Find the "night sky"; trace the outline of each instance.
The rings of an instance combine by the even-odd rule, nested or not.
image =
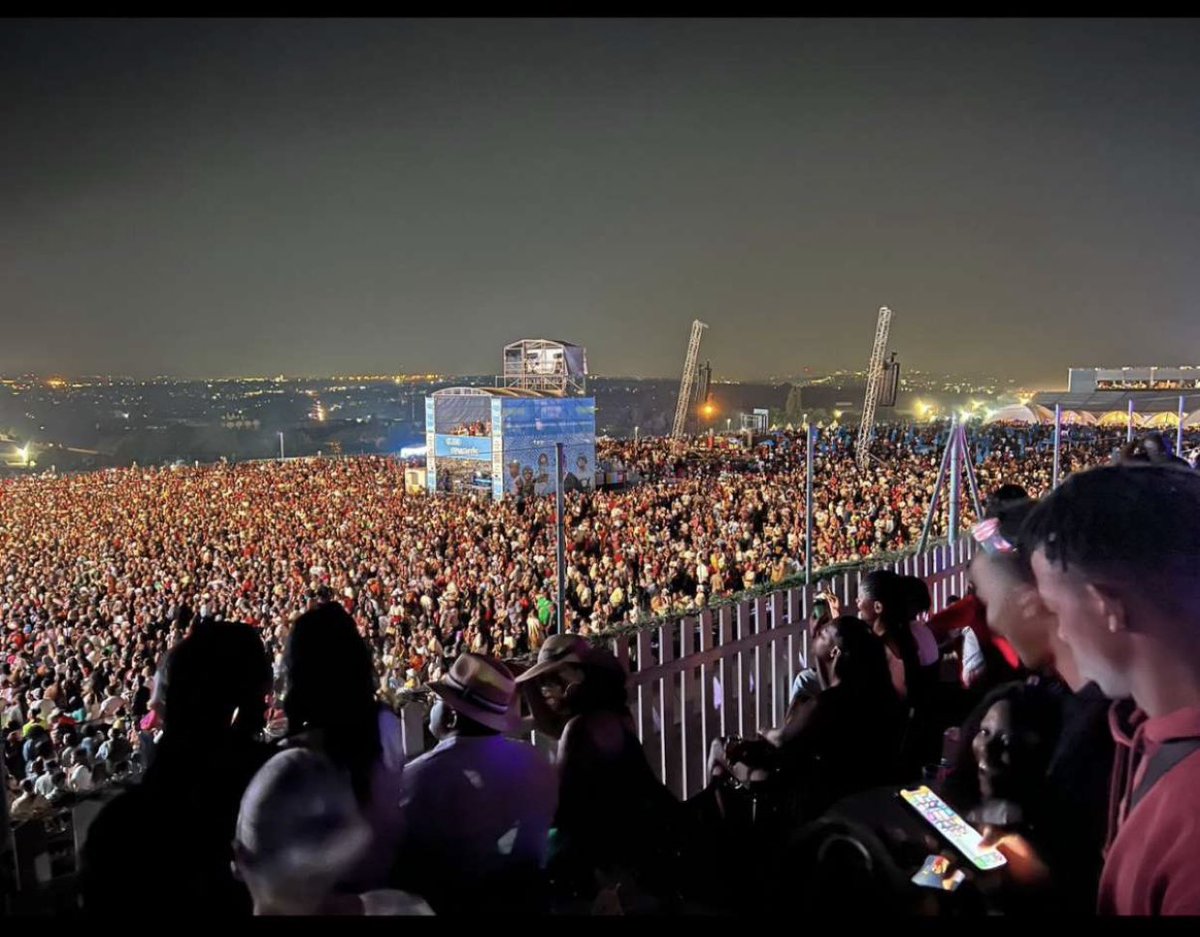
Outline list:
[[[0,25],[0,372],[190,376],[496,371],[505,341],[542,335],[586,344],[593,374],[677,376],[692,318],[709,322],[705,351],[719,377],[744,379],[866,364],[878,306],[894,309],[893,346],[908,366],[1063,384],[1068,365],[1200,364],[1200,21],[173,21],[149,22],[5,22]]]

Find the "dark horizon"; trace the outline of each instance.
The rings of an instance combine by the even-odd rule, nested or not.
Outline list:
[[[472,380],[487,380],[497,376],[491,372],[427,374],[406,373],[386,374],[248,374],[244,375],[208,374],[185,375],[179,374],[106,374],[28,373],[0,373],[0,380],[10,382],[18,380],[33,380],[54,390],[57,384],[93,380],[128,382],[150,382],[165,381],[187,383],[218,382],[250,382],[356,380],[391,382],[399,376],[409,379],[404,383],[437,382],[459,379]],[[714,373],[712,385],[798,383],[797,379],[810,379],[807,375],[757,375],[738,379],[719,377]],[[663,381],[678,383],[681,375],[647,375],[590,373],[587,380],[620,381]],[[963,379],[974,377],[1002,382],[1008,379],[999,374],[939,372],[918,369],[907,372],[928,376]],[[846,379],[862,381],[861,369],[846,369],[839,372]],[[814,372],[811,379],[822,379],[835,376],[832,372],[822,374]]]
[[[702,354],[724,378],[747,381],[866,366],[879,305],[894,309],[891,346],[910,370],[1009,376],[1023,383],[1065,385],[1067,367],[1173,364],[1177,348],[1200,348],[1195,267],[1200,23],[1195,20],[339,20],[8,20],[0,34],[0,89],[7,143],[0,155],[0,273],[5,286],[0,372],[211,379],[210,374],[492,374],[505,343],[531,335],[586,345],[592,371],[678,377],[692,318],[709,322]]]

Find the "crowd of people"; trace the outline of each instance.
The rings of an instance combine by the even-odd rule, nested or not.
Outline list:
[[[463,651],[506,656],[537,651],[556,615],[553,500],[524,497],[502,501],[405,495],[401,466],[389,459],[366,459],[122,470],[5,482],[0,491],[0,619],[4,627],[4,724],[8,732],[31,731],[38,719],[90,726],[117,715],[107,729],[136,747],[163,647],[195,617],[245,621],[261,629],[278,673],[288,628],[298,613],[330,596],[346,607],[372,648],[378,673],[389,693],[439,679]],[[634,470],[644,481],[628,490],[568,495],[566,629],[586,634],[638,619],[693,610],[717,598],[792,577],[804,568],[804,441],[783,432],[755,450],[709,449],[702,439],[682,448],[654,440],[603,442],[600,457]],[[919,535],[937,474],[938,440],[933,431],[895,427],[881,431],[869,469],[854,468],[849,430],[830,430],[820,435],[814,477],[814,564],[819,567],[910,547]],[[1051,463],[1045,436],[1003,427],[979,438],[978,478],[984,488],[1012,480],[1038,495],[1050,485]],[[1107,459],[1120,436],[1093,431],[1068,446],[1063,474]],[[68,733],[67,742],[46,750],[43,790],[86,772],[60,758],[78,733]],[[137,769],[127,758],[107,765],[109,771]],[[944,507],[934,535],[945,528]]]
[[[491,427],[489,422],[480,420],[461,423],[453,427],[449,432],[450,435],[482,437],[486,437],[491,435]]]
[[[229,910],[454,913],[466,854],[478,878],[474,891],[531,910],[691,907],[721,893],[706,877],[706,824],[730,833],[730,793],[765,785],[786,824],[839,823],[837,798],[920,772],[947,723],[968,716],[973,766],[952,773],[958,806],[1003,839],[1014,872],[1034,856],[1039,887],[978,891],[977,900],[1006,909],[1043,899],[1061,861],[1053,895],[1089,896],[1085,869],[1068,870],[1068,829],[1097,839],[1105,824],[1038,799],[1046,778],[1061,776],[1064,803],[1095,763],[1098,701],[1129,696],[1148,717],[1126,715],[1118,760],[1143,787],[1150,749],[1194,736],[1191,654],[1163,652],[1166,634],[1194,649],[1195,476],[1174,464],[1081,471],[1109,461],[1122,440],[1098,433],[1073,440],[1063,464],[1070,481],[1048,497],[1051,468],[1043,437],[1001,427],[980,444],[977,475],[985,492],[1017,484],[1023,496],[995,502],[977,537],[987,549],[972,571],[976,592],[952,612],[970,623],[947,631],[916,584],[869,576],[855,611],[813,623],[814,670],[799,686],[786,724],[750,743],[732,740],[714,752],[713,783],[699,802],[681,806],[652,776],[627,713],[621,666],[585,639],[611,624],[685,609],[799,572],[803,565],[803,440],[785,432],[751,452],[667,446],[661,441],[611,443],[601,456],[635,467],[645,481],[632,489],[568,497],[566,634],[555,633],[553,501],[406,496],[398,465],[385,458],[132,470],[7,482],[0,491],[5,765],[20,789],[10,808],[19,819],[122,775],[142,779],[100,815],[85,851],[85,904],[98,909],[123,894],[113,872],[137,863],[149,840],[180,862],[196,898]],[[848,432],[823,433],[816,459],[816,564],[902,549],[918,537],[939,466],[934,434],[898,427],[879,434],[869,469],[857,471]],[[430,721],[439,746],[405,767],[396,719],[379,695],[424,682],[439,696]],[[1106,874],[1102,909],[1194,907],[1195,889],[1129,885]],[[503,737],[516,712],[518,684],[545,734],[558,740],[557,774],[531,748]],[[935,676],[941,650],[972,635],[982,660],[949,698]],[[1150,528],[1134,556],[1118,536],[1144,507]],[[1130,817],[1166,837],[1155,821],[1124,802],[1109,825],[1116,834]],[[161,901],[179,894],[179,868],[162,862]],[[532,653],[540,664],[521,675],[497,661]],[[1192,868],[1164,839],[1155,861]],[[788,839],[756,853],[784,858],[802,847]],[[1155,584],[1150,595],[1129,588],[1136,570]],[[1184,792],[1196,759],[1164,789]],[[195,804],[168,834],[160,819]],[[1149,861],[1127,840],[1121,862]],[[1164,692],[1158,678],[1169,671],[1182,690]],[[1103,625],[1107,639],[1087,633],[1089,614]],[[861,831],[864,806],[844,808]],[[1152,511],[1159,499],[1175,513],[1165,520]]]

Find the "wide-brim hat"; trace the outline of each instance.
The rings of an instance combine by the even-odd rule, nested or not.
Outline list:
[[[538,660],[535,664],[516,678],[516,683],[520,684],[537,679],[569,664],[588,667],[595,667],[624,672],[624,668],[611,652],[594,646],[585,638],[577,633],[552,635],[542,645],[539,651]]]
[[[473,653],[466,653],[457,657],[450,669],[439,681],[429,684],[429,689],[454,710],[486,727],[501,732],[514,731],[520,722],[520,714],[516,702],[516,682],[511,672],[500,661]]]

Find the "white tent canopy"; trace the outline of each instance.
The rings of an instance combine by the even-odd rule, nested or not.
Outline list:
[[[1129,422],[1129,416],[1128,411],[1122,410],[1113,410],[1105,413],[1100,416],[1097,424],[1104,427],[1116,427],[1127,426]],[[1135,412],[1133,415],[1133,425],[1140,428],[1146,424],[1147,419],[1147,415]]]
[[[1178,413],[1167,411],[1162,411],[1147,417],[1144,426],[1148,428],[1172,428],[1178,426]]]
[[[1063,410],[1061,416],[1063,425],[1095,425],[1097,421],[1095,414],[1087,411]]]
[[[985,424],[996,423],[1014,423],[1030,425],[1053,423],[1053,413],[1046,408],[1036,404],[1013,404],[1002,408],[994,412],[985,420]]]

